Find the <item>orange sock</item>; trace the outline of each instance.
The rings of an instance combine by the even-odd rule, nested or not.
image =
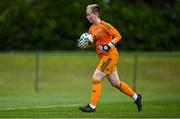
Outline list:
[[[93,81],[93,83],[91,95],[90,104],[91,104],[95,106],[96,106],[97,103],[99,99],[101,92],[101,81]]]
[[[129,96],[132,97],[136,94],[135,93],[125,82],[121,81],[120,83],[119,90]]]

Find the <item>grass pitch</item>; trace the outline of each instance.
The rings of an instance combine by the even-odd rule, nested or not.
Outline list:
[[[1,117],[26,117],[31,118],[36,117],[47,118],[51,117],[52,118],[98,118],[113,118],[126,117],[130,118],[131,117],[135,118],[144,117],[157,117],[155,118],[161,117],[172,118],[176,117],[180,117],[179,115],[180,105],[180,101],[175,101],[171,100],[169,101],[165,100],[167,101],[147,101],[143,102],[144,106],[143,111],[140,113],[138,113],[134,106],[134,105],[129,102],[109,103],[100,104],[96,113],[83,113],[78,110],[77,111],[78,106],[69,105],[65,105],[54,107],[45,107],[21,109],[2,110],[0,111],[1,115]]]
[[[6,118],[11,117],[22,118],[26,117],[31,118],[39,118],[37,117],[46,118],[50,117],[53,118],[117,118],[124,117],[128,118],[135,117],[139,118],[143,117],[148,118],[156,117],[167,118],[180,118],[180,85],[179,87],[180,81],[179,79],[180,75],[180,57],[165,53],[153,53],[144,55],[144,53],[138,54],[137,81],[137,92],[141,92],[143,96],[143,110],[139,114],[133,101],[133,100],[123,94],[114,88],[110,86],[109,82],[105,79],[103,79],[103,84],[101,97],[97,109],[97,113],[83,113],[78,110],[78,107],[87,104],[89,99],[91,87],[91,77],[97,64],[97,57],[94,53],[84,52],[86,53],[72,52],[65,53],[60,52],[56,53],[41,53],[39,57],[39,92],[35,94],[35,73],[36,65],[34,53],[0,53],[0,118]],[[134,54],[128,53],[121,53],[118,65],[118,71],[122,80],[126,82],[132,87],[132,81],[134,77]]]

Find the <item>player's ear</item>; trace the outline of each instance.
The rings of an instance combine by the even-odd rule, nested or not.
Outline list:
[[[99,17],[99,14],[96,12],[92,13],[97,17]]]

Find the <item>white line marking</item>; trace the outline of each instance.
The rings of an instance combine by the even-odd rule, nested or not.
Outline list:
[[[79,104],[74,104],[70,105],[60,105],[54,106],[56,105],[52,106],[44,106],[30,107],[26,107],[12,108],[8,108],[0,109],[0,111],[7,110],[7,111],[10,110],[19,110],[28,109],[32,109],[45,108],[55,108],[68,107],[72,107],[79,106]]]

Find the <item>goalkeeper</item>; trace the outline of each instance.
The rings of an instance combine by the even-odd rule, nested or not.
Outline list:
[[[141,94],[138,94],[133,91],[126,83],[119,79],[119,78],[116,65],[119,57],[117,49],[116,50],[115,45],[121,40],[121,36],[117,30],[110,24],[105,22],[100,19],[100,9],[99,5],[95,4],[91,4],[93,5],[88,5],[86,10],[87,16],[87,18],[92,25],[89,29],[89,33],[92,34],[93,38],[93,42],[95,46],[97,54],[98,54],[99,58],[99,62],[97,67],[93,75],[92,80],[92,87],[91,96],[89,104],[83,107],[78,108],[84,112],[94,112],[96,111],[96,107],[101,93],[101,81],[105,76],[108,79],[112,86],[116,88],[120,91],[129,96],[134,100],[134,102],[137,106],[138,111],[140,112],[142,108],[141,101]],[[88,47],[84,42],[80,40],[78,46],[81,48],[85,48],[86,46]]]

